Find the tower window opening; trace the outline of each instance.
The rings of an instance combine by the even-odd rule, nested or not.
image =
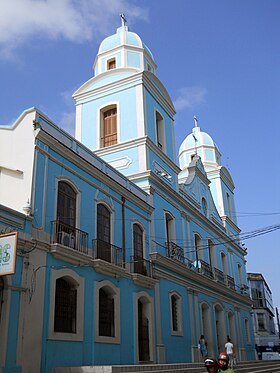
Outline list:
[[[226,196],[228,208],[228,214],[230,218],[231,220],[232,218],[232,212],[231,201],[229,193],[226,193]]]
[[[105,111],[103,111],[103,119],[101,125],[101,147],[105,147],[116,144],[117,142],[117,110],[116,106],[115,106]]]
[[[114,58],[110,59],[107,61],[107,70],[115,69],[116,67],[116,59]]]
[[[164,137],[164,121],[162,116],[157,112],[156,113],[156,130],[157,142],[157,146],[162,150],[164,150],[164,142],[165,144]]]

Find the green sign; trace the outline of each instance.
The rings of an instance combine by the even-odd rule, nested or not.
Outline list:
[[[17,240],[17,232],[12,232],[14,233],[11,233],[0,235],[0,276],[4,275],[13,274],[15,273],[16,254]]]

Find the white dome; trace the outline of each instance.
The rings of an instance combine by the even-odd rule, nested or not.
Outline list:
[[[205,145],[210,146],[215,146],[215,144],[211,137],[207,133],[200,131],[200,127],[194,127],[191,134],[188,135],[182,143],[179,149],[179,154],[185,150],[189,150],[191,148],[197,147]]]
[[[213,167],[220,165],[220,153],[217,146],[212,139],[210,135],[206,133],[201,131],[199,126],[195,125],[196,126],[192,129],[192,133],[188,135],[182,143],[179,149],[179,160],[180,168],[183,169],[188,167],[194,155],[197,154],[201,159],[206,171]]]
[[[93,67],[96,75],[106,72],[108,70],[107,63],[108,59],[115,59],[115,68],[133,68],[139,70],[139,71],[148,70],[155,74],[156,66],[152,53],[149,48],[145,45],[137,34],[129,31],[127,26],[122,26],[117,29],[116,33],[104,39],[101,43]]]

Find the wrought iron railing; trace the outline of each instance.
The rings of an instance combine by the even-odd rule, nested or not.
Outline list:
[[[213,272],[211,266],[206,262],[202,260],[200,260],[201,265],[200,268],[200,273],[208,277],[213,278],[214,276],[213,277]]]
[[[227,286],[233,290],[235,290],[235,283],[234,278],[228,275],[227,274],[226,279]]]
[[[88,233],[69,225],[56,220],[51,222],[51,243],[55,244],[59,244],[70,248],[87,255],[89,254],[88,249]]]
[[[133,257],[132,255],[130,263],[130,272],[132,273],[136,273],[149,277],[153,277],[153,267],[151,261],[140,257]]]
[[[175,259],[183,263],[185,263],[184,251],[183,248],[182,248],[175,243],[171,241],[169,241],[167,242],[166,243],[167,257],[172,258],[170,259]]]
[[[223,272],[216,268],[214,268],[214,279],[218,282],[224,284],[225,284],[225,277]]]
[[[92,241],[93,249],[93,255],[94,259],[101,259],[108,262],[116,265],[121,267],[123,264],[123,249],[120,247],[114,245],[105,241],[99,239],[95,239]]]

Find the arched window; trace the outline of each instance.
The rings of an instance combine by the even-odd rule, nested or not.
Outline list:
[[[102,110],[101,121],[101,147],[105,147],[117,144],[117,109],[116,105],[112,105],[112,106],[106,108]]]
[[[214,351],[214,347],[212,330],[209,330],[209,326],[212,322],[212,318],[211,309],[208,303],[202,301],[201,306],[201,324],[202,328],[200,333],[199,334],[204,336],[207,342],[207,346],[208,354],[210,354],[210,356],[215,354]]]
[[[226,193],[227,204],[228,210],[228,215],[231,220],[232,218],[232,214],[231,199],[229,193]]]
[[[164,122],[163,118],[160,113],[156,111],[156,131],[157,141],[157,145],[160,149],[164,151],[165,149],[165,134],[164,136],[165,131],[164,126]]]
[[[227,317],[228,315],[228,317],[229,335],[232,343],[235,345],[236,341],[236,328],[234,314],[232,311],[229,311]]]
[[[167,244],[170,244],[171,241],[174,240],[175,237],[173,236],[175,235],[174,228],[174,220],[173,216],[169,213],[166,213],[165,215],[166,233],[166,238]]]
[[[241,264],[238,264],[238,268],[239,282],[241,286],[243,283],[243,281],[242,268]]]
[[[202,259],[203,255],[202,254],[202,241],[201,237],[197,234],[195,234],[195,253],[196,257],[195,259],[198,263],[198,260]]]
[[[213,270],[216,266],[216,257],[215,246],[212,240],[208,240],[209,259],[209,263],[212,270],[213,272]]]
[[[178,325],[178,297],[176,295],[172,295],[171,297],[171,301],[172,319],[172,330],[174,331],[178,331],[179,326]]]
[[[115,332],[114,319],[115,319],[114,312],[114,299],[110,293],[105,290],[105,288],[101,288],[99,291],[99,336],[113,337],[115,336]]]
[[[133,224],[133,238],[134,256],[136,258],[143,258],[143,231],[141,227],[137,224]]]
[[[133,241],[134,261],[134,272],[146,275],[146,272],[145,263],[143,259],[144,254],[143,241],[143,231],[139,224],[133,224]]]
[[[111,215],[109,210],[105,205],[101,203],[97,205],[97,257],[98,259],[102,259],[106,261],[111,262]]]
[[[70,227],[75,227],[76,223],[76,193],[72,187],[67,183],[61,180],[58,184],[58,189],[57,212],[57,220],[64,225],[68,225]]]
[[[74,285],[65,279],[63,278],[59,278],[56,280],[55,303],[54,328],[54,332],[71,333],[76,333],[76,326],[77,304],[77,291]]]
[[[208,209],[206,200],[203,196],[201,203],[202,207],[202,211],[205,216],[207,217],[208,213]]]
[[[245,326],[246,340],[248,344],[251,343],[250,332],[249,326],[249,322],[248,319],[244,319]]]
[[[103,343],[120,343],[120,289],[113,284],[109,280],[104,280],[95,282],[94,299],[95,299],[94,316],[95,341]]]
[[[222,270],[222,271],[225,277],[228,273],[227,260],[227,259],[226,255],[222,252],[221,254]]]
[[[177,335],[182,334],[182,309],[181,311],[182,305],[181,298],[176,292],[172,292],[170,295],[170,300],[171,320],[171,332],[173,335]]]

